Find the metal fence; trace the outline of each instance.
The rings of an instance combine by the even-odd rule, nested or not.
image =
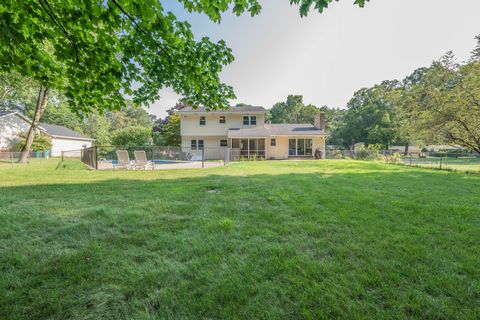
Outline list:
[[[410,166],[422,167],[443,170],[475,171],[480,171],[480,155],[475,153],[446,153],[431,152],[427,153],[410,154],[401,158],[403,164]]]
[[[343,159],[366,160],[371,160],[382,161],[388,163],[394,163],[412,166],[444,170],[473,171],[480,172],[480,154],[465,151],[461,152],[412,152],[405,155],[403,152],[388,150],[370,150],[366,149],[354,150],[347,150],[327,148],[326,153],[326,159]]]
[[[14,163],[18,162],[22,154],[22,152],[18,151],[19,152],[4,151],[0,151],[0,163]],[[28,162],[29,161],[33,159],[38,160],[36,159],[41,160],[50,158],[50,151],[46,150],[48,151],[35,151],[29,152],[28,158]]]
[[[80,156],[81,161],[91,168],[96,169],[98,169],[97,147],[95,146],[92,147],[86,148],[81,149]],[[65,155],[62,154],[62,159],[63,161]]]
[[[229,148],[201,148],[197,149],[177,147],[143,146],[130,146],[126,147],[106,146],[94,146],[94,147],[66,152],[62,155],[62,159],[70,157],[76,157],[91,168],[102,170],[124,168],[129,168],[128,164],[125,166],[125,161],[118,159],[118,151],[126,151],[127,157],[127,162],[132,164],[131,168],[139,167],[134,165],[137,161],[135,151],[141,151],[145,152],[146,159],[148,162],[148,168],[158,169],[177,168],[201,168],[219,166],[224,165],[230,162],[229,153],[225,150]]]

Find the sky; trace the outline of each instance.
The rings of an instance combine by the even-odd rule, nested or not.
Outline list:
[[[480,0],[371,0],[363,9],[353,5],[353,0],[342,0],[334,3],[322,14],[312,10],[307,17],[301,18],[297,6],[291,6],[288,0],[261,0],[262,12],[255,17],[245,14],[239,17],[230,13],[224,15],[220,24],[213,23],[204,15],[186,13],[176,0],[161,1],[167,10],[173,11],[179,19],[189,21],[196,38],[207,36],[216,41],[223,39],[233,51],[235,61],[224,68],[220,76],[222,81],[233,86],[237,98],[231,104],[244,103],[271,108],[276,102],[285,101],[289,94],[303,95],[304,102],[320,106],[339,107],[344,108],[356,90],[376,84],[384,80],[402,79],[420,67],[427,66],[451,49],[460,61],[466,60],[476,43],[474,37],[480,33]],[[173,107],[180,97],[168,88],[160,92],[161,98],[148,108],[149,112],[164,118],[167,109]]]

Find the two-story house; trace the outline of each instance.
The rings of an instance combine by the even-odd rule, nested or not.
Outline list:
[[[236,160],[243,158],[286,159],[305,158],[322,158],[325,154],[325,140],[327,135],[325,131],[325,117],[323,113],[316,115],[314,124],[270,124],[265,122],[266,110],[262,107],[232,107],[227,110],[206,111],[204,107],[195,109],[188,107],[179,110],[181,124],[182,149],[196,152],[203,150],[206,159],[223,159],[226,148],[230,153],[230,160]]]

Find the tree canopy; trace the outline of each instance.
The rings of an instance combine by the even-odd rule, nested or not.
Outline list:
[[[277,103],[270,109],[266,119],[274,123],[313,123],[315,114],[317,114],[320,110],[316,106],[309,104],[305,105],[303,101],[303,96],[299,95],[289,95],[286,101]]]

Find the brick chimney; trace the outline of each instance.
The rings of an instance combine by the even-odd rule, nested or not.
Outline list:
[[[315,128],[326,131],[325,130],[326,128],[326,122],[325,113],[323,112],[319,112],[321,113],[316,114],[314,118],[314,124]]]

